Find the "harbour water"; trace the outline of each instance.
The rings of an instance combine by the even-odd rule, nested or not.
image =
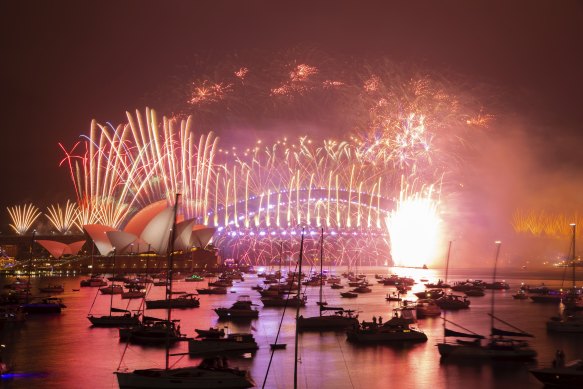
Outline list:
[[[526,270],[499,269],[497,279],[507,281],[512,289],[504,291],[486,291],[485,297],[471,297],[471,309],[447,313],[447,318],[475,332],[488,336],[490,325],[491,293],[495,293],[495,315],[536,336],[528,341],[539,354],[536,362],[441,362],[436,344],[443,339],[443,321],[439,318],[420,319],[416,325],[428,335],[428,342],[411,344],[357,345],[347,342],[345,332],[306,332],[299,335],[298,388],[473,388],[543,388],[529,373],[530,368],[550,364],[557,349],[563,349],[568,360],[583,357],[583,335],[548,334],[544,324],[552,316],[557,314],[559,307],[554,304],[538,304],[528,300],[514,300],[512,295],[522,283],[560,287],[563,283],[565,269],[551,269],[539,273]],[[119,368],[128,370],[164,366],[164,348],[132,345],[128,347],[118,339],[118,329],[93,328],[87,319],[90,308],[94,314],[107,314],[111,297],[96,295],[98,288],[80,288],[79,283],[83,276],[32,278],[33,290],[49,283],[64,283],[66,292],[59,294],[67,306],[60,315],[31,315],[21,327],[2,329],[3,359],[14,367],[14,374],[0,381],[1,388],[117,388],[114,372]],[[245,275],[245,281],[236,283],[227,295],[200,295],[200,308],[173,310],[173,317],[180,320],[181,330],[190,337],[195,337],[194,328],[224,327],[229,332],[252,332],[260,346],[256,355],[229,359],[230,365],[250,370],[258,388],[262,386],[271,355],[269,344],[273,343],[282,317],[283,308],[263,308],[258,293],[250,288],[263,280],[254,275]],[[395,291],[394,287],[377,284],[373,274],[393,273],[414,278],[417,282],[407,296],[408,300],[416,300],[412,293],[426,289],[420,279],[427,278],[430,282],[445,278],[444,269],[383,268],[360,269],[373,284],[372,293],[362,294],[356,299],[341,299],[340,291],[324,286],[324,299],[331,305],[358,310],[360,320],[370,321],[374,316],[388,319],[398,303],[385,301],[386,294]],[[283,321],[279,342],[287,343],[287,350],[275,350],[265,388],[292,388],[294,379],[295,308],[288,308]],[[260,311],[258,320],[244,322],[220,322],[212,308],[231,305],[241,295],[250,295]],[[491,270],[449,269],[448,282],[475,279],[491,281]],[[308,305],[300,311],[305,316],[318,315],[318,287],[307,287]],[[174,290],[192,292],[207,285],[206,280],[199,283],[174,282]],[[131,309],[138,309],[139,300],[122,300],[117,294],[114,298],[114,306]],[[170,362],[176,366],[197,364],[201,359],[175,355]],[[163,298],[164,286],[153,286],[147,298]],[[187,352],[186,341],[173,346],[172,353]],[[165,318],[166,310],[149,310],[146,315]],[[0,279],[3,284],[13,282],[13,278]],[[331,269],[337,275],[347,269]],[[571,282],[565,279],[563,287],[570,287]]]

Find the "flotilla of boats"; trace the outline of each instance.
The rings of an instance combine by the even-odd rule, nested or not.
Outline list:
[[[492,284],[475,279],[452,283],[451,290],[465,293],[465,297],[448,291],[447,279],[425,284],[426,290],[414,293],[408,291],[415,281],[407,277],[374,275],[380,285],[393,287],[396,292],[386,293],[385,300],[394,304],[388,321],[373,317],[373,322],[359,321],[359,312],[339,306],[328,306],[323,299],[323,286],[328,283],[334,290],[344,286],[342,278],[325,275],[321,268],[319,274],[303,275],[306,281],[297,279],[298,273],[283,281],[282,273],[275,275],[264,274],[267,283],[249,288],[262,294],[258,299],[264,307],[305,307],[308,301],[305,293],[301,293],[301,288],[319,286],[318,316],[298,315],[296,321],[297,331],[344,331],[348,342],[363,344],[378,344],[390,342],[427,342],[428,336],[419,326],[418,318],[441,317],[444,323],[443,340],[436,343],[441,358],[449,360],[536,360],[537,353],[526,340],[533,336],[494,315],[494,297],[498,290],[507,290],[511,287],[505,282],[496,281],[496,266],[500,246],[498,246]],[[98,287],[96,296],[107,295],[110,300],[109,313],[99,315],[90,312],[87,317],[93,327],[119,327],[119,341],[148,345],[167,345],[185,341],[188,346],[188,356],[213,358],[204,359],[199,366],[159,369],[139,369],[132,372],[115,371],[120,387],[196,387],[220,388],[225,387],[251,387],[256,385],[247,371],[229,367],[223,355],[255,353],[260,347],[253,334],[245,332],[231,333],[222,328],[195,329],[196,337],[191,337],[181,331],[180,320],[145,316],[145,309],[176,309],[201,307],[199,294],[227,294],[227,289],[237,277],[220,277],[206,288],[195,288],[199,293],[175,292],[169,286],[170,275],[164,284],[167,293],[165,299],[147,299],[149,289],[144,285],[156,283],[126,278],[112,278],[110,285],[103,277],[95,276],[80,282],[82,287]],[[562,313],[547,320],[546,327],[549,332],[564,333],[583,333],[583,312],[578,312],[580,295],[575,287],[565,292],[554,290],[543,285],[536,287],[523,286],[512,295],[512,299],[562,303]],[[36,302],[30,295],[30,283],[18,280],[8,288],[29,300],[17,305],[0,306],[0,325],[17,324],[25,321],[27,314],[59,313],[65,306],[61,299],[54,297],[45,297]],[[472,331],[446,318],[447,310],[470,309],[469,296],[484,296],[486,290],[491,290],[492,302],[490,333],[489,337]],[[556,360],[553,366],[529,370],[535,377],[546,385],[580,387],[583,383],[583,362],[577,359],[567,363]],[[231,305],[213,308],[220,320],[259,319],[260,311],[249,294],[241,294]],[[364,276],[346,273],[347,285],[353,285],[351,291],[339,293],[340,297],[354,298],[363,293],[371,293],[373,289]],[[135,311],[113,307],[113,297],[119,294],[124,298],[142,298],[141,309]],[[43,293],[63,293],[63,284],[49,284],[39,289]],[[284,350],[287,345],[276,341],[270,345],[273,350]],[[185,276],[184,282],[202,281],[203,277]],[[115,281],[125,281],[130,290],[125,291],[123,285],[116,285]],[[493,323],[501,323],[511,329],[501,329]],[[407,301],[405,297],[417,296],[417,301]],[[136,293],[135,297],[128,297],[128,293]]]

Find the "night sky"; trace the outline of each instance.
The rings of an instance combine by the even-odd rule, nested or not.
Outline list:
[[[175,86],[188,83],[198,57],[218,61],[254,51],[269,53],[308,47],[340,58],[387,58],[401,64],[424,67],[435,73],[454,74],[469,85],[486,85],[492,93],[485,105],[496,106],[497,121],[476,159],[483,163],[476,169],[483,178],[475,188],[481,208],[503,203],[499,211],[508,219],[508,211],[521,202],[550,207],[563,213],[581,209],[583,122],[583,2],[579,1],[394,1],[369,2],[319,1],[214,1],[113,1],[109,2],[5,1],[0,3],[1,151],[2,159],[0,209],[1,231],[8,231],[6,206],[32,202],[42,207],[74,197],[67,169],[57,167],[62,156],[57,142],[71,145],[88,132],[91,119],[118,124],[125,120],[125,112],[151,107],[163,114],[174,113]],[[218,125],[215,129],[223,138],[228,131]],[[483,223],[492,228],[492,218]]]

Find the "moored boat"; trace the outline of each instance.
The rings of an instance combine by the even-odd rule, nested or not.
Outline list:
[[[258,310],[252,308],[253,304],[249,295],[241,295],[238,299],[232,306],[228,308],[222,307],[214,309],[214,310],[221,319],[253,318],[257,318],[259,314]]]
[[[355,328],[347,330],[347,337],[349,341],[357,343],[376,343],[402,341],[413,342],[424,342],[428,339],[426,334],[417,328],[411,325],[409,320],[397,315],[395,311],[395,316],[383,324],[370,323],[360,324]]]
[[[583,360],[578,359],[563,363],[562,359],[555,359],[551,367],[543,367],[530,370],[531,374],[547,387],[558,388],[565,388],[576,389],[583,387]]]
[[[212,363],[205,359],[197,366],[168,369],[142,369],[131,372],[125,372],[121,371],[115,372],[119,383],[120,389],[131,388],[151,388],[202,389],[250,388],[256,386],[248,371],[230,368],[222,360],[214,359]]]
[[[196,295],[187,293],[186,294],[182,294],[175,298],[170,299],[152,300],[146,300],[146,307],[149,309],[159,309],[171,307],[172,309],[191,308],[200,307],[200,302]]]
[[[435,300],[431,299],[421,299],[416,302],[415,306],[416,312],[416,316],[420,318],[440,316],[441,314],[441,308],[436,304]]]
[[[188,351],[189,355],[211,355],[255,352],[259,348],[257,343],[251,333],[234,333],[232,334],[228,334],[227,337],[221,338],[212,338],[192,339],[188,340]]]
[[[60,284],[55,285],[53,284],[49,284],[48,286],[42,287],[39,288],[40,292],[45,293],[60,293],[64,292],[64,285]]]

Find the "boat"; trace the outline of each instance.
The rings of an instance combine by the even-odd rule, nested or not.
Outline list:
[[[424,342],[428,340],[427,335],[423,332],[411,324],[409,319],[405,318],[400,315],[398,310],[394,310],[394,315],[390,320],[382,324],[364,322],[364,324],[359,324],[355,327],[347,330],[347,335],[348,341],[359,343],[374,343],[374,344],[386,342]]]
[[[224,329],[212,328],[212,327],[207,330],[199,329],[195,329],[195,332],[198,334],[197,337],[215,338],[224,337],[225,333]]]
[[[442,359],[466,360],[471,359],[494,360],[531,360],[536,358],[537,352],[524,340],[515,338],[533,337],[532,335],[515,327],[509,323],[498,318],[494,314],[495,293],[492,293],[490,319],[490,325],[491,331],[489,340],[483,345],[482,341],[485,337],[450,321],[443,317],[444,323],[444,337],[443,342],[438,343],[437,346]],[[500,249],[501,242],[496,242],[496,253],[494,265],[494,273],[493,278],[495,282],[497,265]],[[495,321],[501,322],[515,331],[512,331],[499,329],[494,326]],[[446,327],[446,323],[449,323],[464,330],[466,332],[455,331]],[[448,342],[447,338],[456,338],[456,342]],[[471,341],[458,338],[471,338]]]
[[[572,286],[567,292],[563,294],[561,301],[563,305],[565,310],[572,311],[583,310],[583,297],[581,294],[581,290],[576,288],[576,279],[575,275],[576,265],[576,254],[575,250],[576,238],[576,224],[572,223],[571,225],[572,229],[572,240],[571,244],[572,252],[571,258],[572,266]]]
[[[223,287],[212,287],[208,288],[205,288],[197,289],[198,294],[227,294],[228,291],[227,288]]]
[[[100,288],[99,291],[103,294],[109,295],[116,294],[122,294],[123,292],[123,287],[122,285],[118,285],[112,284],[112,285],[105,287]]]
[[[368,293],[372,292],[372,289],[364,285],[362,285],[353,289],[352,292],[359,293]]]
[[[188,339],[188,353],[190,356],[209,355],[236,354],[237,353],[252,353],[258,350],[258,345],[254,338],[253,334],[249,333],[233,333],[221,338],[214,337],[198,339]]]
[[[186,277],[184,281],[187,282],[200,282],[204,280],[204,277],[201,276],[196,274],[193,274],[192,276]]]
[[[341,297],[346,298],[354,298],[358,297],[358,293],[353,292],[349,291],[350,292],[346,292],[340,293]]]
[[[88,319],[94,327],[117,327],[134,326],[140,324],[140,313],[138,312],[134,314],[127,310],[113,307],[113,293],[110,293],[109,310],[109,314],[99,316],[95,315],[90,312],[87,317]],[[112,252],[113,262],[112,266],[115,273],[116,261],[115,248]],[[115,286],[114,281],[112,281],[112,286]],[[99,294],[99,291],[95,297],[96,299]]]
[[[428,289],[422,292],[417,292],[413,294],[420,299],[432,299],[434,300],[439,298],[443,296],[445,292],[441,289]]]
[[[397,293],[393,292],[390,296],[387,292],[385,299],[387,301],[402,301],[402,298],[401,298],[399,293]]]
[[[287,297],[279,296],[261,297],[261,301],[264,307],[284,307],[288,306],[292,307],[301,306],[305,306],[307,301],[307,297],[303,294],[300,298],[298,295],[288,295]]]
[[[191,293],[185,293],[187,294],[182,294],[175,298],[169,299],[168,298],[159,300],[146,300],[146,309],[159,309],[168,308],[168,307],[181,309],[186,308],[194,308],[200,306],[200,302],[196,295]]]
[[[256,386],[248,371],[227,367],[223,359],[217,358],[210,359],[205,359],[197,366],[192,366],[180,368],[134,370],[133,372],[125,372],[119,371],[115,373],[117,377],[120,389],[133,388],[165,388],[196,389],[211,388],[215,389],[228,388],[250,388]]]
[[[547,331],[551,332],[562,333],[583,333],[583,316],[572,314],[563,313],[563,316],[554,316],[549,319],[546,324]]]
[[[322,228],[320,247],[320,271],[319,310],[319,316],[304,317],[303,315],[298,317],[296,323],[297,328],[301,331],[306,330],[334,330],[350,328],[358,325],[358,315],[352,310],[346,310],[341,307],[329,307],[322,304],[323,294],[323,249],[324,245],[323,238],[324,236]],[[325,312],[330,312],[333,314],[322,314]]]
[[[90,314],[87,317],[94,327],[119,327],[134,326],[140,324],[140,313],[135,313],[133,314],[129,311],[124,309],[114,308],[110,309],[111,314],[107,315],[97,316]],[[115,315],[112,313],[122,313],[119,315]]]
[[[192,366],[173,368],[169,366],[170,357],[168,336],[164,339],[165,349],[165,368],[137,369],[133,371],[115,371],[120,389],[131,388],[144,388],[181,389],[192,388],[196,389],[207,388],[247,388],[256,386],[248,371],[228,367],[226,359],[205,359],[197,366]],[[176,232],[176,213],[179,196],[177,193],[175,200],[173,222],[168,253],[168,272],[166,280],[167,300],[171,300],[173,264],[173,249]],[[174,323],[171,319],[173,304],[167,302],[167,316],[166,323]]]
[[[465,291],[464,294],[469,297],[481,297],[485,296],[485,293],[483,289],[481,288],[472,288]]]
[[[441,308],[436,304],[435,300],[431,299],[420,299],[415,303],[416,315],[418,318],[433,317],[441,315]]]
[[[64,285],[60,284],[49,284],[48,286],[42,287],[39,288],[40,292],[45,293],[60,293],[64,292]]]
[[[52,297],[43,298],[38,301],[34,302],[26,303],[22,305],[22,309],[25,313],[32,314],[46,314],[61,313],[62,308],[67,308],[60,298]]]
[[[146,296],[146,292],[134,289],[130,289],[130,290],[122,292],[121,294],[121,298],[124,299],[134,299],[143,298]]]
[[[259,314],[258,310],[254,309],[252,306],[254,305],[251,300],[249,295],[241,295],[233,305],[229,308],[222,307],[213,309],[221,319],[236,319],[245,318],[247,319],[258,318]]]
[[[181,333],[180,329],[179,320],[169,320],[150,317],[143,317],[142,322],[133,326],[119,329],[119,337],[120,341],[127,341],[131,343],[150,345],[160,345],[168,343],[172,344],[179,341],[187,340],[186,335]]]
[[[103,278],[95,276],[91,277],[91,278],[80,281],[80,287],[98,287],[107,286],[108,283]]]
[[[553,361],[553,365],[550,367],[543,367],[529,370],[531,374],[547,387],[552,388],[569,388],[576,389],[583,387],[583,359],[577,359],[564,363],[562,352],[558,352],[558,357]]]
[[[510,288],[509,284],[503,281],[497,281],[499,282],[485,283],[485,289],[498,290],[506,290],[510,289]]]
[[[563,295],[564,294],[560,291],[554,290],[550,290],[545,294],[543,294],[531,295],[530,298],[533,302],[538,303],[551,303],[558,304],[562,301]]]
[[[28,269],[28,279],[26,283],[22,283],[28,286],[18,290],[25,293],[25,303],[21,306],[22,312],[29,314],[50,314],[61,313],[62,308],[66,307],[60,298],[52,297],[47,297],[39,299],[35,301],[29,301],[30,297],[30,279],[32,271],[33,253],[33,248],[36,234],[36,230],[33,230],[29,248],[30,255]],[[18,279],[17,283],[21,283]]]
[[[26,318],[26,312],[19,306],[15,305],[13,306],[0,306],[0,329],[7,325],[21,324],[25,322]]]
[[[439,279],[437,283],[428,283],[424,284],[425,287],[429,289],[444,289],[451,288],[451,286],[446,282],[440,279]]]
[[[529,298],[528,294],[523,290],[521,289],[512,295],[513,299],[521,300],[525,300]]]
[[[447,310],[451,310],[468,309],[470,305],[470,301],[467,297],[459,295],[447,294],[436,300],[436,304],[442,309]]]

